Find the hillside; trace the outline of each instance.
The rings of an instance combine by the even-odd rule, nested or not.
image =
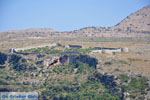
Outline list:
[[[150,6],[146,6],[148,7],[145,7],[142,9],[136,12],[131,14],[132,15],[127,16],[126,18],[116,25],[112,27],[91,27],[83,28],[79,30],[72,31],[71,33],[90,34],[90,33],[94,34],[101,33],[112,33],[116,32],[119,33],[117,32],[122,33],[150,33]]]
[[[140,31],[145,32],[143,31],[148,32],[150,32],[150,6],[146,6],[148,7],[145,7],[142,9],[134,13],[127,17],[121,22],[117,25],[116,24],[115,29],[118,28],[125,31],[128,30],[136,31],[139,32]]]
[[[136,53],[136,51],[120,53],[116,53],[111,55],[110,54],[98,53],[93,54],[89,53],[95,48],[65,48],[64,44],[61,44],[51,47],[35,48],[23,50],[18,52],[8,53],[4,53],[0,52],[0,92],[14,92],[12,91],[19,92],[37,92],[39,96],[38,100],[150,100],[150,82],[149,71],[150,60],[148,60],[150,57],[150,50],[144,53]],[[96,46],[100,44],[102,43],[96,43]],[[36,98],[31,100],[37,100]],[[90,43],[87,44],[90,45]]]

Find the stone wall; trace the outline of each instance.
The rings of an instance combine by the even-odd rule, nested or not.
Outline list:
[[[93,50],[90,52],[91,54],[96,53],[105,53],[109,54],[110,53],[114,53],[125,52],[129,52],[128,48],[100,48],[102,49],[94,50]]]

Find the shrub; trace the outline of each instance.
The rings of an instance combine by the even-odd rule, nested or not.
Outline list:
[[[9,62],[14,65],[17,65],[21,59],[21,56],[14,54],[13,53],[10,57]]]
[[[106,62],[103,64],[108,65],[112,65],[112,62]]]
[[[125,74],[121,74],[121,76],[120,74],[118,78],[123,82],[126,82],[131,78]]]
[[[9,61],[12,65],[14,70],[18,71],[22,70],[26,70],[26,68],[27,64],[23,63],[21,59],[22,59],[22,57],[18,55],[14,54],[12,54]]]
[[[123,64],[127,64],[129,63],[123,60],[118,61]]]
[[[5,62],[7,59],[7,55],[5,53],[1,53],[0,51],[0,64],[3,64],[1,65],[5,64]]]
[[[134,90],[136,92],[140,92],[142,94],[146,93],[145,92],[147,81],[148,80],[144,77],[138,78],[132,77],[131,79],[132,79],[131,81],[127,86],[123,86],[124,90],[127,91]]]
[[[134,61],[142,61],[142,59],[131,58],[127,59],[131,62]]]

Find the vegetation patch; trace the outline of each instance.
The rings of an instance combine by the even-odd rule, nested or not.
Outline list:
[[[1,53],[0,51],[0,65],[6,64],[5,63],[5,62],[7,59],[7,55],[5,53]]]

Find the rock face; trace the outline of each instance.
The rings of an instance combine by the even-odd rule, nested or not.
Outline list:
[[[91,67],[97,68],[96,67],[98,63],[97,59],[94,58],[86,55],[65,55],[61,57],[60,56],[60,60],[61,64],[67,64],[65,65],[70,64],[75,64],[76,68],[77,67],[79,66],[79,62],[85,63],[86,64],[90,66]]]

